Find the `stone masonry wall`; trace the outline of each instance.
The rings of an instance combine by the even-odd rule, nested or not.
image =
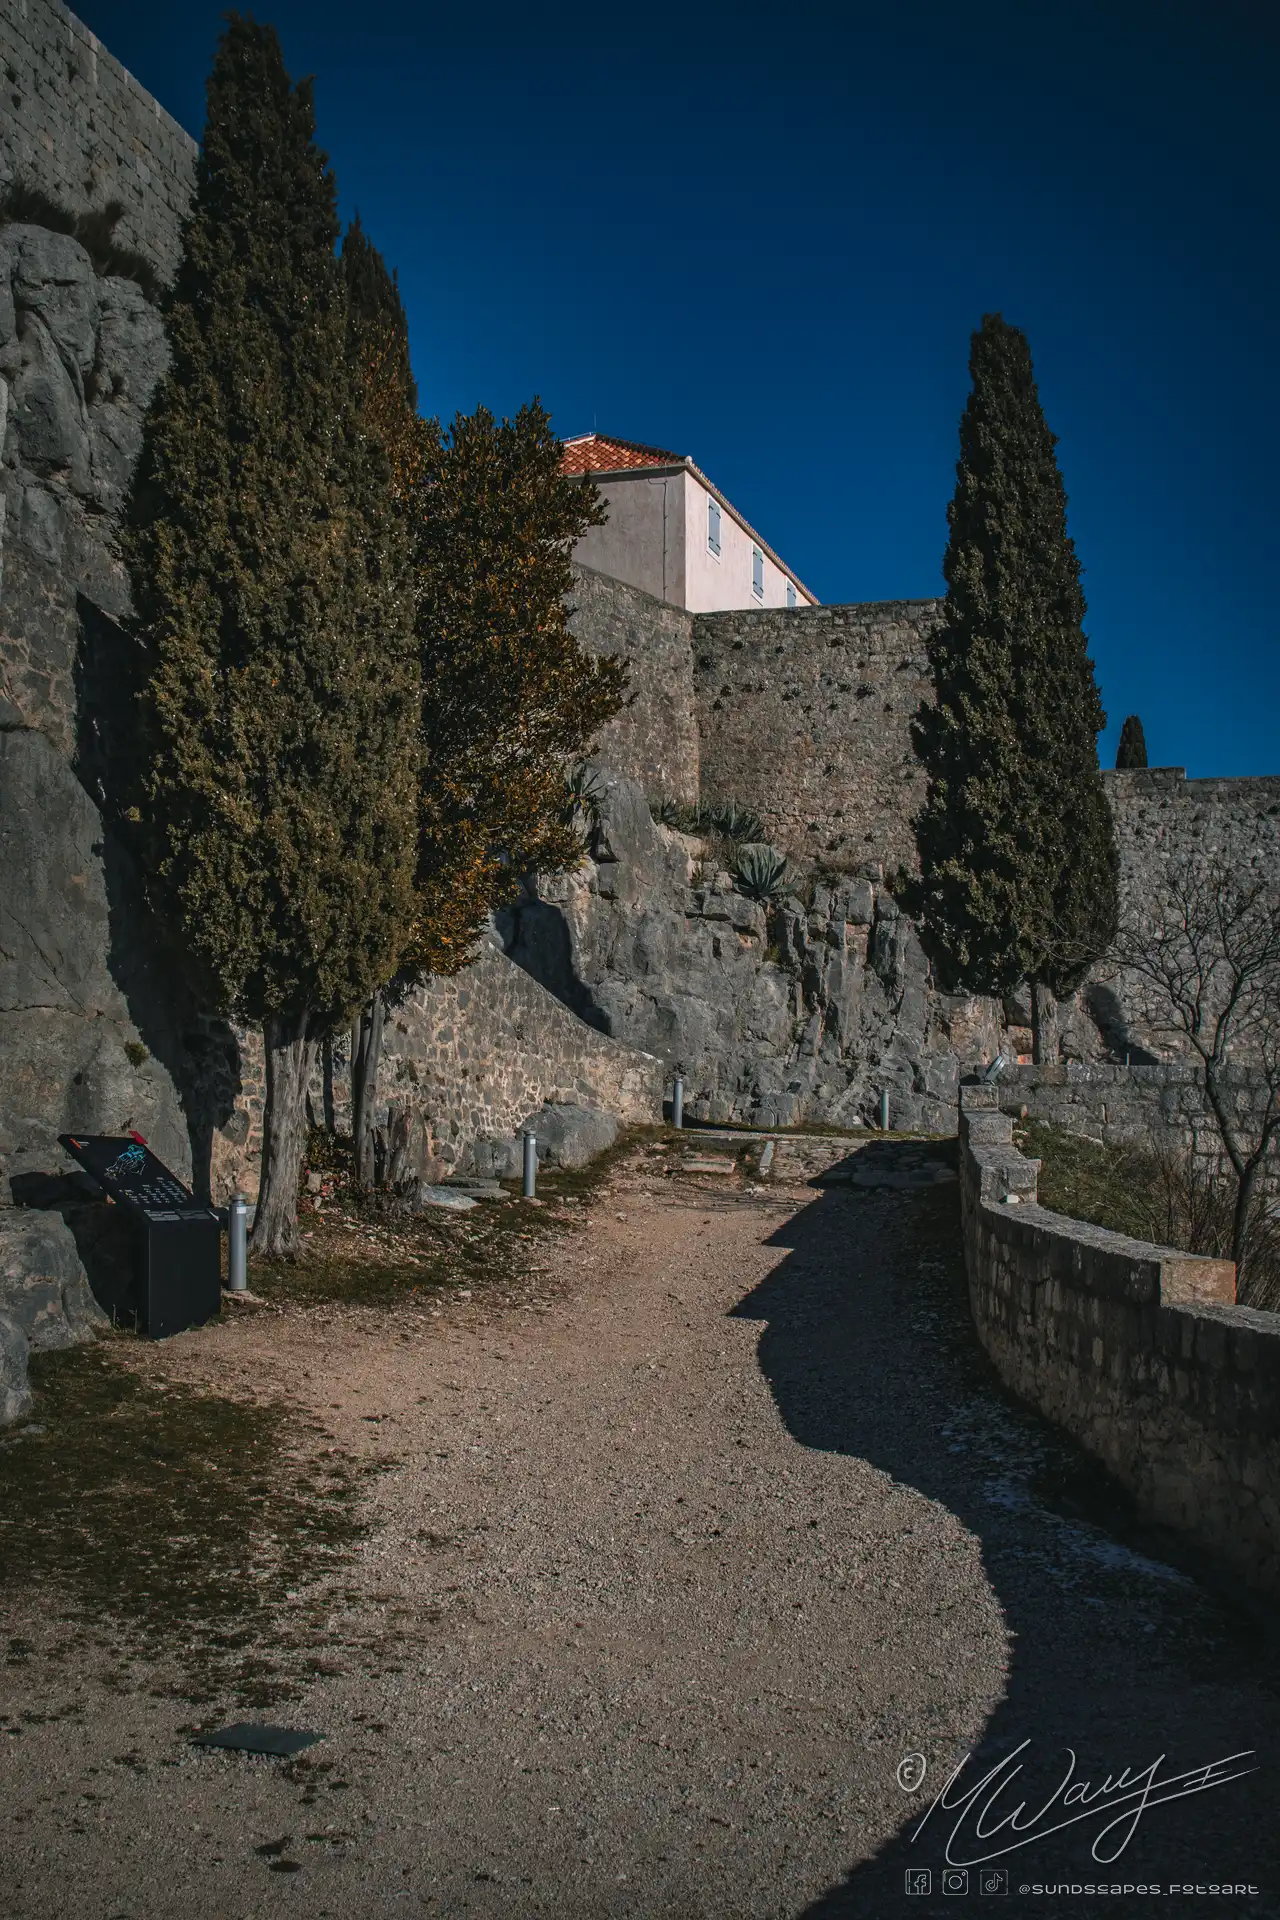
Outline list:
[[[118,200],[124,209],[113,236],[117,244],[140,253],[165,281],[171,278],[178,262],[180,225],[193,190],[197,143],[133,78],[59,0],[0,0],[0,193],[14,180],[40,191],[72,213],[84,213]]]
[[[1205,1099],[1202,1074],[1196,1063],[1178,1060],[1146,1065],[1069,1062],[1042,1066],[1022,1065],[1007,1067],[996,1084],[1001,1111],[1017,1117],[1025,1110],[1029,1117],[1107,1145],[1162,1140],[1226,1170],[1217,1128]],[[1267,1089],[1262,1078],[1243,1066],[1230,1076],[1231,1095],[1237,1114],[1261,1117],[1267,1104]],[[1280,1176],[1280,1145],[1272,1163]]]
[[[1037,1204],[1038,1162],[1027,1160],[1012,1146],[1012,1121],[997,1111],[995,1088],[961,1089],[961,1206],[971,1305],[979,1338],[1008,1387],[1078,1438],[1129,1489],[1148,1518],[1177,1532],[1210,1563],[1262,1595],[1280,1597],[1280,1316],[1236,1306],[1232,1264],[1180,1254],[1058,1216]]]
[[[485,1172],[511,1148],[523,1125],[546,1103],[601,1109],[628,1124],[661,1121],[664,1071],[662,1061],[610,1038],[584,1023],[505,955],[493,940],[485,940],[472,964],[450,979],[431,979],[388,1012],[375,1125],[391,1132],[397,1122],[413,1141],[417,1170],[427,1178],[478,1169]],[[261,1033],[242,1029],[236,1033],[240,1064],[232,1116],[215,1139],[211,1194],[222,1205],[239,1186],[253,1198],[257,1192],[265,1084]],[[332,1096],[339,1131],[350,1127],[349,1045],[342,1036],[334,1042]],[[318,1068],[309,1096],[317,1124],[324,1113],[324,1084]]]
[[[699,738],[694,706],[691,635],[694,617],[682,609],[665,603],[636,588],[585,567],[575,565],[571,626],[583,644],[595,653],[630,658],[631,668],[624,708],[599,738],[598,757],[643,786],[647,793],[685,801],[696,800],[699,789]]]
[[[923,796],[923,778],[910,738],[910,721],[930,689],[925,640],[939,618],[939,602],[926,600],[783,610],[747,610],[695,616],[693,632],[694,672],[704,797],[738,800],[759,810],[773,838],[797,857],[850,872],[872,863],[885,870],[916,860],[910,821]]]

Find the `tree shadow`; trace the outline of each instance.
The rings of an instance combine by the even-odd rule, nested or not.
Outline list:
[[[969,1310],[955,1183],[932,1184],[956,1146],[883,1141],[822,1175],[823,1190],[770,1239],[784,1258],[733,1312],[763,1321],[758,1360],[786,1428],[805,1447],[854,1456],[947,1509],[980,1542],[984,1573],[1003,1610],[1010,1645],[1005,1693],[949,1798],[954,1801],[1024,1742],[1023,1775],[993,1804],[988,1830],[1022,1801],[1036,1809],[1065,1777],[1069,1748],[1078,1756],[1076,1780],[1147,1768],[1162,1754],[1161,1778],[1252,1748],[1262,1770],[1223,1787],[1148,1809],[1115,1865],[1100,1865],[1089,1852],[1106,1818],[1095,1816],[988,1863],[1007,1872],[1009,1891],[983,1897],[977,1860],[1009,1839],[957,1841],[952,1857],[969,1865],[968,1898],[995,1912],[1132,1913],[1135,1897],[1062,1896],[1017,1906],[1019,1885],[1222,1880],[1274,1888],[1280,1860],[1274,1829],[1273,1759],[1280,1730],[1280,1660],[1275,1637],[1168,1564],[1177,1545],[1139,1524],[1126,1493],[1072,1441],[1006,1392],[977,1341]],[[804,1912],[807,1919],[957,1912],[942,1886],[946,1842],[961,1810],[936,1809],[918,1838],[919,1823],[963,1753],[931,1752],[925,1787],[903,1797],[903,1823],[895,1835]],[[932,1872],[931,1895],[906,1893],[907,1868]],[[1214,1900],[1213,1912],[1259,1913],[1257,1901]],[[850,1184],[877,1174],[893,1185]]]

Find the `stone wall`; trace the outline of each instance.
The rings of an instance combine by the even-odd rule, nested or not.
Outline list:
[[[1038,1162],[1025,1159],[1012,1144],[1012,1121],[998,1110],[996,1089],[964,1087],[961,1099],[961,1203],[971,1305],[979,1338],[1008,1387],[1075,1436],[1131,1491],[1147,1519],[1176,1531],[1210,1563],[1261,1594],[1280,1597],[1280,1316],[1236,1306],[1233,1265],[1177,1253],[1066,1219],[1037,1205]]]
[[[1162,1140],[1216,1165],[1225,1165],[1217,1128],[1206,1102],[1201,1071],[1193,1062],[1178,1060],[1145,1065],[1070,1062],[1043,1066],[1021,1065],[1007,1068],[996,1083],[1000,1109],[1013,1117],[1021,1114],[1107,1145]],[[1262,1116],[1267,1104],[1267,1087],[1260,1076],[1243,1066],[1226,1076],[1236,1114]],[[1274,1160],[1280,1167],[1280,1143]]]
[[[690,614],[610,577],[579,565],[574,568],[571,626],[583,645],[596,653],[630,658],[631,667],[624,709],[604,731],[598,744],[598,756],[649,792],[684,801],[696,800],[699,789],[699,740],[694,705]]]
[[[139,253],[164,281],[172,277],[179,258],[180,226],[193,190],[197,143],[133,78],[59,0],[0,0],[0,195],[14,181],[41,192],[70,213],[81,214],[118,202],[123,208],[112,237],[117,246]]]
[[[925,641],[939,618],[939,602],[927,600],[780,610],[750,610],[695,616],[693,635],[702,789],[708,799],[736,799],[759,810],[775,840],[799,858],[851,872],[871,862],[886,870],[916,861],[910,821],[923,796],[923,778],[910,738],[910,720],[931,691]]]
[[[506,956],[492,935],[483,941],[474,961],[453,978],[428,980],[387,1014],[375,1128],[410,1139],[416,1170],[426,1178],[490,1168],[510,1155],[522,1127],[546,1104],[600,1109],[623,1123],[655,1124],[662,1118],[663,1062],[592,1029]],[[238,1056],[232,1115],[214,1141],[212,1190],[215,1203],[223,1205],[237,1187],[257,1195],[264,1087],[261,1034],[241,1028],[237,1033]],[[350,1044],[340,1035],[331,1048],[332,1076],[329,1093],[339,1131],[350,1129]],[[309,1090],[313,1119],[322,1124],[327,1096],[320,1066]]]

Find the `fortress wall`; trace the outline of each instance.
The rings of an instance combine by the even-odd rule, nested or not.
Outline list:
[[[757,808],[775,839],[796,856],[852,871],[870,863],[886,868],[915,861],[909,822],[923,795],[923,780],[910,739],[910,720],[930,689],[925,639],[938,619],[939,602],[926,600],[781,610],[744,610],[697,616],[693,622],[694,674],[704,796],[737,800]]]
[[[639,782],[647,793],[692,802],[699,792],[699,745],[693,686],[691,634],[694,616],[607,575],[575,565],[571,625],[580,642],[593,653],[629,657],[632,666],[623,710],[601,735],[598,754],[616,770]]]
[[[1192,855],[1220,855],[1231,868],[1280,872],[1280,776],[1187,779],[1181,767],[1109,771],[1104,776],[1115,819],[1125,886],[1146,891],[1156,883],[1161,868]]]
[[[1132,1492],[1147,1518],[1176,1532],[1214,1567],[1259,1594],[1280,1595],[1280,1316],[1235,1305],[1235,1270],[1231,1263],[1180,1254],[1054,1214],[1037,1203],[1038,1162],[1024,1158],[1012,1144],[1012,1121],[998,1111],[996,1088],[961,1089],[960,1188],[971,1309],[980,1340],[1007,1386],[1082,1443]]]
[[[0,191],[15,179],[42,192],[72,213],[88,212],[117,199],[125,208],[113,235],[118,246],[139,252],[166,281],[174,273],[179,255],[180,224],[193,189],[198,143],[138,83],[59,0],[0,0]]]

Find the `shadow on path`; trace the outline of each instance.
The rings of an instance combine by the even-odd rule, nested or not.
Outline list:
[[[1010,1646],[1006,1694],[949,1799],[956,1800],[1025,1740],[1024,1773],[992,1804],[987,1831],[1025,1800],[1029,1816],[1067,1775],[1068,1748],[1078,1756],[1074,1780],[1139,1773],[1161,1757],[1161,1780],[1251,1748],[1254,1755],[1222,1770],[1259,1769],[1232,1783],[1147,1808],[1117,1859],[1101,1865],[1090,1851],[1108,1816],[1097,1814],[988,1862],[1007,1874],[1009,1892],[983,1893],[979,1861],[1009,1843],[1006,1829],[984,1843],[969,1820],[950,1853],[969,1867],[967,1896],[941,1898],[948,1835],[962,1811],[937,1808],[917,1840],[912,1834],[961,1753],[931,1752],[925,1789],[903,1800],[909,1816],[895,1837],[804,1912],[807,1920],[853,1915],[992,1913],[1280,1915],[1280,1853],[1275,1757],[1280,1746],[1280,1663],[1276,1640],[1158,1558],[1117,1485],[1068,1439],[1006,1393],[978,1344],[970,1319],[959,1232],[957,1184],[932,1185],[927,1159],[954,1161],[955,1147],[881,1142],[822,1179],[823,1191],[773,1237],[787,1255],[734,1313],[766,1321],[758,1359],[789,1432],[806,1447],[856,1456],[949,1510],[980,1542],[986,1576],[1004,1611]],[[1252,1884],[1258,1896],[1019,1895],[1022,1885],[1119,1883]],[[906,1869],[930,1869],[932,1895],[907,1896]],[[856,1164],[860,1180],[877,1166],[898,1178],[884,1188],[848,1184]],[[1117,1829],[1098,1852],[1109,1858],[1123,1838]],[[921,1603],[922,1645],[933,1617]]]

